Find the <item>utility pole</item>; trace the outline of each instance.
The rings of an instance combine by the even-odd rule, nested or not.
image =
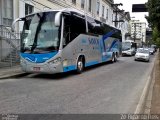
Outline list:
[[[137,33],[136,34],[137,30],[136,32],[137,24],[138,23],[134,23],[134,43],[136,41],[136,37]]]
[[[119,21],[117,18],[119,12],[123,12],[125,10],[119,10],[118,6],[122,6],[124,4],[120,3],[117,3],[119,4],[112,4],[112,8],[113,7],[116,9],[112,12],[115,12],[115,20],[112,22],[115,22],[115,27],[117,27],[118,22],[125,22],[122,20]]]
[[[86,28],[86,33],[88,33],[88,23],[87,16],[88,8],[87,10],[88,5],[88,3],[87,5],[88,0],[85,0],[85,5],[86,7],[84,11],[85,15]]]
[[[144,36],[142,32],[142,48],[144,44],[143,39]]]

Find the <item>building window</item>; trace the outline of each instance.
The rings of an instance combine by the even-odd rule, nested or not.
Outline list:
[[[81,0],[81,8],[85,9],[84,8],[85,4],[85,0]]]
[[[113,13],[112,15],[112,23],[113,21]]]
[[[72,3],[76,5],[76,0],[72,0]]]
[[[34,7],[31,5],[26,3],[25,6],[25,15],[27,15],[33,13]]]
[[[102,7],[102,17],[104,17],[104,4]]]
[[[106,11],[106,18],[108,21],[108,8]]]
[[[100,3],[101,2],[97,1],[97,9],[96,7],[97,11],[97,15],[99,15]]]
[[[6,26],[11,26],[13,19],[13,0],[4,0],[4,4],[3,7],[4,5],[3,18],[3,24]]]
[[[89,0],[89,8],[88,9],[90,13],[91,11],[91,0]]]

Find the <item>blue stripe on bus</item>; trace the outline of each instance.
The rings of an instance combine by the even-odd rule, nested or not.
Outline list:
[[[103,56],[103,52],[111,52],[111,51],[114,46],[116,42],[117,41],[113,41],[109,49],[107,50],[105,45],[105,41],[110,39],[106,39],[111,36],[117,32],[117,30],[113,30],[108,33],[104,35],[103,36],[101,40],[100,41],[100,45],[102,48],[101,47],[100,51],[102,55],[102,59],[101,57],[102,62],[105,62],[110,60],[112,55],[108,53],[106,54],[108,55]]]
[[[104,35],[103,36],[103,40],[106,41],[104,40],[111,36],[118,31],[113,30],[108,33]]]
[[[105,51],[107,51],[107,53],[104,57],[102,54],[102,62],[105,62],[111,60],[112,55],[112,51],[118,51],[116,47],[118,41],[114,40],[111,45],[109,49]]]
[[[101,45],[100,49],[101,47],[100,51],[101,53],[106,52],[106,50],[105,41],[109,39],[106,38],[113,36],[112,35],[117,32],[117,30],[114,30],[110,31],[111,32],[104,34],[106,35],[103,35],[101,40],[100,41],[100,47]]]
[[[112,47],[113,49],[116,44],[118,42],[115,40],[114,40],[111,45],[109,49],[110,52],[112,49]]]
[[[68,72],[69,71],[76,70],[76,65],[73,65],[69,66],[63,67],[63,72]]]
[[[37,63],[43,63],[55,56],[58,52],[50,52],[52,53],[38,54],[33,54],[25,53],[21,53],[21,57],[22,57],[30,62]]]
[[[85,64],[85,68],[86,67],[98,64],[100,62],[96,61],[91,61],[93,62],[89,62]]]
[[[69,71],[76,70],[76,65],[73,65],[69,66],[63,67],[63,72],[68,72]],[[98,64],[100,62],[96,61],[91,61],[93,62],[89,62],[85,64],[85,68],[86,67]]]
[[[112,54],[112,52],[107,52],[107,55],[102,57],[102,62],[105,62],[111,60]]]

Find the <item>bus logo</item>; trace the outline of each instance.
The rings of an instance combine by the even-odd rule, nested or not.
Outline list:
[[[94,45],[99,45],[99,40],[96,38],[88,38],[89,42],[89,44]]]

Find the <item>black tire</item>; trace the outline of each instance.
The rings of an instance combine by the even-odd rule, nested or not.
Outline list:
[[[113,52],[111,62],[112,63],[116,62],[115,61],[115,54]]]
[[[82,57],[79,57],[78,61],[77,62],[77,73],[79,74],[83,72],[84,68],[84,64],[85,64]]]
[[[114,57],[115,57],[114,62],[117,62],[118,58],[118,53],[116,53]]]

